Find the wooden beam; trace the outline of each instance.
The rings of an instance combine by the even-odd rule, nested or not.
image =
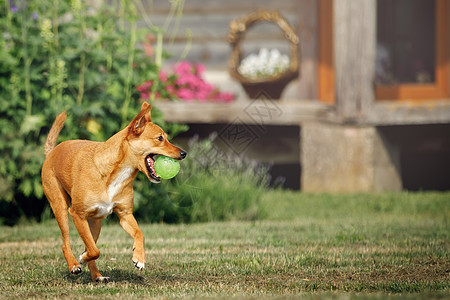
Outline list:
[[[259,99],[257,100],[240,100],[229,104],[213,103],[204,103],[196,102],[190,103],[178,102],[164,102],[156,101],[153,105],[163,112],[166,121],[182,123],[242,123],[261,126],[270,125],[298,125],[303,122],[316,120],[320,116],[326,114],[329,109],[327,105],[314,101],[309,102],[295,101],[283,101],[263,100]]]
[[[407,101],[383,101],[375,104],[362,123],[366,125],[382,126],[383,125],[410,125],[433,124],[446,124],[450,123],[450,102],[447,98],[440,100],[429,100],[419,101],[415,100]]]
[[[336,110],[338,115],[348,122],[356,121],[366,115],[370,110],[375,100],[374,82],[376,54],[376,0],[366,0],[362,1],[348,0],[340,0],[333,6],[334,44],[334,54],[336,89]]]

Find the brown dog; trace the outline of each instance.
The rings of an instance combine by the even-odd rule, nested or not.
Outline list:
[[[118,215],[122,227],[134,239],[132,263],[140,270],[145,267],[144,237],[132,213],[133,209],[133,182],[139,170],[145,173],[151,182],[157,183],[161,180],[155,173],[153,166],[154,162],[153,157],[159,154],[180,160],[185,158],[187,153],[169,142],[165,133],[161,128],[151,122],[150,111],[152,107],[148,103],[143,103],[141,110],[130,124],[105,142],[96,142],[84,140],[71,140],[63,142],[55,147],[57,138],[64,124],[66,117],[65,111],[58,116],[51,128],[45,144],[45,152],[46,158],[42,170],[42,180],[44,192],[50,204],[62,233],[63,244],[62,248],[69,270],[73,275],[81,272],[81,264],[87,263],[94,281],[103,282],[108,281],[109,277],[103,277],[99,272],[95,263],[100,254],[96,244],[101,228],[101,219],[114,212]],[[69,239],[68,211],[71,215],[74,223],[85,245],[85,251],[80,255],[78,263],[73,254]]]

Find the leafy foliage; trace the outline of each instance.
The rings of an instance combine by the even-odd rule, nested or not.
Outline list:
[[[159,68],[163,56],[162,45],[158,44],[153,62],[139,42],[145,40],[146,30],[138,30],[137,23],[139,17],[133,4],[143,5],[139,2],[115,1],[109,6],[88,7],[84,0],[45,0],[24,1],[0,0],[0,58],[0,224],[14,224],[21,217],[40,219],[50,216],[41,185],[40,170],[44,160],[43,145],[50,126],[56,115],[65,109],[69,115],[59,140],[78,139],[105,140],[125,126],[139,110],[141,99],[137,87],[150,79],[157,84],[164,84]],[[210,155],[215,151],[212,141],[195,141],[191,143],[189,159],[183,162],[182,171],[174,180],[167,181],[157,186],[150,184],[142,173],[135,182],[136,215],[142,220],[157,222],[188,222],[233,219],[255,219],[263,214],[258,204],[265,187],[266,169],[253,162],[229,159],[219,161]],[[185,125],[165,123],[161,111],[152,109],[152,120],[163,127],[170,137],[187,129]],[[160,37],[163,32],[152,28]]]
[[[52,0],[18,1],[0,0],[0,181],[0,223],[12,224],[20,216],[39,217],[46,203],[41,186],[40,171],[44,160],[43,145],[49,128],[57,114],[64,110],[68,112],[69,117],[61,134],[61,140],[80,139],[104,140],[127,124],[140,107],[139,94],[135,88],[146,79],[155,77],[158,72],[158,66],[150,61],[138,45],[145,33],[137,28],[138,15],[134,6],[126,1],[98,7],[88,7],[85,1],[77,0],[67,1]],[[185,130],[185,126],[164,124],[160,111],[154,111],[153,120],[162,124],[170,135]]]

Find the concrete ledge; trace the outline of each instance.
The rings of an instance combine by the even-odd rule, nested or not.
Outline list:
[[[380,135],[375,127],[362,127],[335,125],[312,122],[302,124],[301,134],[302,189],[307,192],[363,192],[386,191],[398,191],[402,189],[401,179],[399,169],[399,151],[393,146],[388,144],[385,138]]]

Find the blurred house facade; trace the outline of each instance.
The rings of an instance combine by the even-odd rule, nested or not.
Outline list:
[[[175,55],[171,61],[176,61],[188,46],[187,60],[203,63],[207,69],[206,77],[222,89],[236,93],[238,99],[232,104],[202,103],[158,103],[168,121],[191,123],[191,130],[185,136],[199,133],[205,135],[210,131],[218,131],[222,147],[232,154],[248,156],[274,164],[274,177],[284,176],[288,187],[320,192],[364,192],[390,190],[450,189],[450,1],[446,0],[249,0],[243,1],[187,0],[177,33],[166,40],[166,50]],[[231,50],[227,40],[230,21],[257,9],[277,10],[287,19],[298,35],[300,42],[300,77],[289,85],[279,100],[248,100],[239,84],[229,76],[227,66]],[[289,45],[279,28],[273,24],[260,24],[247,33],[243,54],[257,52],[261,47],[276,48],[287,54]],[[169,8],[167,1],[155,1],[146,13],[156,25],[162,24]],[[232,131],[244,134],[238,138],[239,148],[229,139]]]

